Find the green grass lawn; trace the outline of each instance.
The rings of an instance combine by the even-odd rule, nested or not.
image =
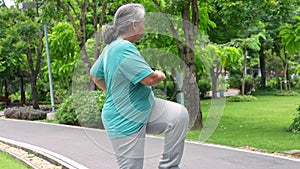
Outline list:
[[[257,101],[251,102],[226,102],[224,112],[220,122],[217,128],[210,138],[206,142],[217,144],[226,145],[235,147],[248,146],[259,148],[263,151],[270,152],[277,152],[295,149],[300,150],[300,134],[295,134],[287,131],[287,129],[291,123],[297,112],[296,109],[300,103],[300,96],[258,96]],[[203,112],[203,122],[205,122],[210,105],[210,99],[201,101]],[[189,140],[199,140],[200,129],[194,129],[188,133],[187,138]]]
[[[0,168],[3,169],[30,169],[30,167],[26,166],[26,165],[19,161],[18,161],[9,155],[10,154],[4,153],[0,151]]]

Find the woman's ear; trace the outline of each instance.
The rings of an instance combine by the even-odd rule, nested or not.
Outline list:
[[[132,25],[132,29],[136,32],[138,28],[137,26],[138,26],[136,22],[133,22]]]

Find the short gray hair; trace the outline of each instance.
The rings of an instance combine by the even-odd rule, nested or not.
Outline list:
[[[131,3],[123,5],[122,6],[118,8],[117,12],[115,13],[114,18],[113,24],[109,24],[105,25],[105,28],[103,34],[105,44],[109,44],[116,39],[117,39],[118,36],[123,34],[127,32],[130,26],[133,22],[140,22],[144,19],[145,13],[145,8],[140,4]]]

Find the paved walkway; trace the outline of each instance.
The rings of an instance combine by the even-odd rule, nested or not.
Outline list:
[[[239,95],[240,94],[240,90],[238,89],[237,89],[232,88],[228,89],[228,91],[224,92],[224,95],[225,97]],[[212,97],[212,91],[208,91],[207,93],[207,97]],[[217,92],[217,96],[220,97],[220,92]]]
[[[99,130],[65,126],[34,122],[15,120],[0,119],[0,137],[10,139],[43,148],[69,158],[90,169],[118,169],[110,143],[106,135],[105,131]],[[272,156],[259,153],[249,152],[225,147],[199,143],[186,142],[185,150],[182,162],[182,168],[185,169],[300,169],[300,160],[290,160],[286,158]],[[144,169],[155,169],[158,163],[159,155],[162,150],[163,139],[154,137],[148,137],[146,143],[146,148]]]

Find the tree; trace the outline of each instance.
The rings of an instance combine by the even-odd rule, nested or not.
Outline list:
[[[209,44],[201,51],[202,58],[204,58],[206,59],[207,64],[209,68],[209,71],[212,83],[212,98],[215,99],[217,98],[217,80],[220,74],[221,74],[222,68],[220,60],[221,52],[219,46],[215,45]],[[203,60],[205,59],[201,59]]]
[[[285,0],[280,0],[278,1],[265,1],[265,7],[261,16],[261,20],[264,25],[264,29],[265,29],[264,33],[266,37],[266,39],[265,40],[261,39],[261,48],[259,54],[260,59],[261,81],[261,86],[260,86],[263,90],[266,86],[266,64],[267,64],[266,60],[270,60],[267,57],[268,50],[272,50],[274,52],[279,56],[281,47],[280,43],[280,38],[278,38],[279,31],[279,27],[280,27],[285,23],[290,21],[291,16],[296,15],[297,15],[297,10],[299,14],[299,6],[300,2],[295,0],[283,1]]]
[[[217,87],[221,85],[221,86],[225,85],[224,82],[218,82],[218,79],[221,80],[220,76],[222,75],[222,72],[227,66],[232,65],[237,62],[240,56],[241,56],[240,52],[237,48],[233,47],[230,47],[226,46],[222,48],[222,45],[219,46],[215,44],[210,44],[201,49],[198,53],[197,51],[198,55],[206,66],[207,67],[209,68],[209,71],[212,83],[212,98],[215,99],[217,98]]]
[[[62,89],[66,89],[70,88],[72,81],[72,75],[78,57],[78,53],[79,47],[78,42],[76,38],[75,32],[71,24],[67,22],[58,22],[52,27],[51,31],[52,31],[50,35],[49,36],[49,46],[51,55],[51,59],[52,77],[54,82]],[[47,66],[46,65],[43,69],[43,70],[47,70]],[[48,77],[47,73],[44,74],[44,75]]]
[[[216,43],[222,44],[230,42],[233,39],[245,39],[249,38],[253,35],[261,33],[266,36],[270,37],[269,33],[270,32],[266,33],[266,27],[271,25],[267,25],[260,20],[269,21],[278,11],[274,7],[277,3],[273,1],[262,1],[258,0],[250,1],[218,0],[213,0],[213,5],[215,10],[210,15],[211,19],[217,24],[217,28],[209,31],[209,34],[212,41]],[[262,75],[261,82],[263,87],[265,85],[265,63],[264,50],[271,47],[273,42],[272,38],[268,38],[264,39],[262,38],[260,39],[262,46],[259,53],[260,55],[260,67]]]
[[[7,32],[6,34],[6,38],[3,42],[7,42],[11,43],[6,45],[4,50],[5,54],[4,55],[11,57],[15,59],[7,59],[10,60],[21,61],[20,57],[21,58],[25,55],[26,60],[28,65],[24,66],[20,66],[19,70],[15,70],[15,66],[12,70],[9,65],[6,66],[6,70],[8,68],[10,72],[10,76],[15,76],[17,73],[21,76],[27,76],[30,80],[31,88],[32,92],[31,92],[34,110],[39,108],[38,98],[37,79],[40,71],[42,56],[43,46],[43,42],[42,40],[43,36],[43,32],[40,25],[39,25],[37,17],[35,17],[38,13],[36,8],[36,13],[32,10],[22,12],[18,11],[14,8],[9,8],[7,13],[3,15],[3,18],[10,27],[9,28],[5,28]],[[25,75],[23,69],[30,69]],[[16,63],[10,65],[14,67]],[[11,46],[11,48],[8,47]]]
[[[91,7],[92,14],[93,18],[93,32],[96,37],[96,43],[95,50],[96,50],[94,58],[97,58],[99,55],[100,38],[99,33],[98,31],[101,30],[104,21],[104,17],[106,13],[107,3],[106,1],[100,2],[95,1],[97,0],[89,1],[90,0],[77,1],[71,0],[73,1],[67,1],[56,0],[57,4],[64,12],[67,16],[69,21],[72,25],[75,31],[80,48],[80,52],[86,72],[87,76],[89,73],[91,67],[91,63],[87,53],[85,44],[86,44],[88,32],[87,31],[87,15],[89,7]],[[87,85],[87,89],[93,90],[95,87],[94,83],[90,80],[90,81]],[[98,11],[98,6],[102,4],[102,8],[100,17],[99,18]]]
[[[242,89],[241,94],[244,95],[245,93],[245,80],[247,73],[247,50],[250,49],[257,51],[261,50],[260,49],[260,40],[258,40],[262,37],[264,40],[265,38],[266,37],[262,34],[256,34],[258,35],[253,35],[249,38],[241,39],[233,39],[232,42],[228,43],[230,46],[230,44],[236,47],[240,47],[243,52],[243,64],[242,85]]]
[[[24,44],[25,49],[24,53],[26,54],[27,61],[29,65],[29,69],[31,74],[29,78],[30,79],[32,95],[33,107],[35,109],[39,109],[37,81],[38,76],[40,72],[42,56],[43,52],[44,45],[43,40],[44,34],[42,25],[38,23],[38,18],[39,16],[38,9],[34,9],[36,10],[36,15],[38,16],[31,16],[34,18],[32,19],[27,18],[29,17],[24,17],[22,21],[17,23],[17,28],[21,40]],[[31,15],[31,11],[29,11],[28,15]],[[23,13],[20,14],[23,15]]]
[[[184,1],[182,0],[174,2],[173,1],[166,3],[164,1],[160,2],[156,0],[153,0],[153,2],[161,13],[167,12],[170,14],[180,14],[181,16],[182,27],[174,27],[175,23],[171,22],[169,24],[171,30],[177,46],[178,52],[185,64],[184,88],[185,99],[188,100],[187,107],[190,114],[190,127],[195,123],[196,126],[202,126],[202,113],[200,104],[199,93],[199,89],[197,83],[199,78],[197,76],[197,70],[196,68],[194,50],[196,42],[196,37],[199,37],[198,29],[202,26],[202,30],[207,30],[209,26],[213,25],[208,18],[208,10],[206,7],[209,5],[205,2],[197,2],[197,0],[192,0]],[[183,31],[183,39],[179,37],[180,31]],[[199,6],[202,11],[199,14]]]
[[[288,80],[288,68],[289,58],[290,56],[294,56],[295,53],[300,51],[300,17],[298,16],[291,17],[296,20],[295,24],[289,24],[287,23],[283,26],[280,29],[279,37],[281,38],[282,46],[283,46],[282,50],[282,54],[284,63],[284,77],[285,89],[288,90],[287,82]]]
[[[23,44],[19,40],[18,34],[17,30],[15,26],[15,22],[19,15],[18,11],[14,9],[8,9],[5,7],[1,7],[0,16],[0,70],[1,82],[4,83],[5,89],[5,95],[7,98],[9,94],[8,91],[8,87],[7,82],[10,81],[15,78],[17,72],[16,68],[19,68],[19,73],[24,67],[23,63],[26,61],[22,54]],[[2,90],[3,88],[1,85],[0,93],[2,94]]]

